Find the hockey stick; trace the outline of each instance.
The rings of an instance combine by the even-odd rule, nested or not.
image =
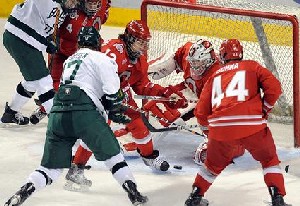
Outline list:
[[[137,99],[145,99],[149,100],[164,101],[177,101],[176,99],[172,99],[160,96],[155,96],[139,95],[134,95],[134,98]],[[199,101],[197,100],[187,100],[189,104],[190,103],[196,103]]]
[[[52,35],[53,42],[57,45],[57,34],[59,21],[60,13],[60,9],[58,8],[57,7],[56,14],[55,13],[56,17],[55,22]],[[53,57],[54,59],[53,54],[50,54],[49,62],[48,67],[49,72],[51,73],[52,69]]]
[[[191,126],[185,125],[179,125],[173,122],[169,122],[169,121],[163,118],[161,118],[151,113],[149,113],[139,108],[136,108],[128,104],[124,106],[126,106],[131,109],[135,111],[140,112],[142,116],[142,119],[145,124],[149,130],[149,131],[154,132],[160,132],[178,130],[185,130],[190,132],[193,134],[198,135],[204,138],[206,138],[205,135],[202,134],[190,129],[191,128],[195,128],[200,126],[196,125],[189,125]],[[152,126],[146,117],[146,115],[149,115],[153,117],[158,120],[163,121],[168,124],[173,125],[173,127],[162,128],[158,129]]]

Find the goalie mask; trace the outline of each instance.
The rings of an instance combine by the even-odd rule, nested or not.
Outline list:
[[[101,0],[81,0],[81,7],[83,11],[88,15],[86,16],[93,16],[100,10],[101,6]]]
[[[189,53],[187,57],[187,61],[189,62],[190,66],[191,77],[195,80],[199,80],[204,72],[211,67],[211,65],[215,62],[216,58],[216,57],[212,44],[208,41],[200,39],[190,47]]]
[[[222,62],[222,63],[226,63],[231,60],[239,60],[243,59],[243,47],[237,39],[227,39],[229,40],[224,40],[221,45],[219,50],[220,58]]]
[[[146,23],[140,20],[131,20],[127,25],[124,34],[120,37],[124,40],[129,58],[132,62],[136,62],[136,61],[142,54],[146,54],[147,51],[149,47],[149,43],[151,36],[149,30],[149,29]]]
[[[78,34],[78,46],[81,47],[87,47],[95,50],[99,50],[101,45],[100,44],[100,39],[101,37],[98,31],[93,27],[81,27],[81,28]]]

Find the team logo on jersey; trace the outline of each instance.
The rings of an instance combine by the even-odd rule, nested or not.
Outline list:
[[[117,44],[117,43],[113,45],[119,53],[123,53],[124,51],[123,44]]]
[[[66,87],[65,89],[64,87],[64,92],[66,95],[70,95],[71,93],[71,88]]]

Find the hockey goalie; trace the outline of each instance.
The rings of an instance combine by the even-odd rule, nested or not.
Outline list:
[[[163,61],[158,61],[150,65],[148,73],[155,81],[170,75],[174,70],[176,73],[183,72],[183,77],[182,82],[169,87],[176,91],[180,91],[185,99],[198,99],[205,83],[210,77],[219,67],[219,61],[214,51],[212,44],[206,40],[200,39],[194,43],[192,42],[186,42],[183,46],[179,47],[175,53],[171,55]],[[156,116],[167,121],[160,120],[161,124],[166,127],[170,125],[167,123],[174,123],[178,125],[184,125],[186,121],[194,117],[194,110],[196,103],[186,101],[188,103],[181,108],[170,107],[166,101],[162,101],[150,100],[143,106],[143,110],[151,112]],[[206,156],[206,150],[207,140],[199,145],[194,154],[194,160],[197,165],[203,163]],[[236,158],[244,153],[244,148],[236,148]],[[207,128],[201,128],[205,135],[207,132]]]

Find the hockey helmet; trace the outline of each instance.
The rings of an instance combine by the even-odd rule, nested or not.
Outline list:
[[[79,2],[79,0],[52,0],[60,4],[63,9],[68,9],[66,10],[72,9],[70,10],[78,8]]]
[[[227,39],[229,40],[224,40],[221,45],[219,51],[220,58],[223,64],[231,60],[239,60],[243,59],[243,47],[237,39]]]
[[[81,28],[78,34],[78,46],[81,47],[88,47],[92,48],[96,50],[98,50],[101,45],[100,44],[100,39],[101,37],[98,31],[93,27],[81,27]]]
[[[102,4],[101,0],[81,0],[81,7],[83,10],[88,16],[92,16],[96,14],[100,9]]]
[[[148,27],[146,23],[144,21],[140,20],[131,20],[127,25],[125,29],[124,36],[124,40],[127,47],[127,51],[130,59],[134,60],[140,57],[141,54],[145,54],[149,47],[149,42],[151,38],[150,32]]]
[[[216,56],[212,45],[211,42],[207,41],[208,40],[199,39],[198,41],[191,46],[187,57],[187,61],[188,61],[190,65],[191,77],[195,80],[199,80],[204,72],[211,67],[211,65],[215,62],[216,58]]]

